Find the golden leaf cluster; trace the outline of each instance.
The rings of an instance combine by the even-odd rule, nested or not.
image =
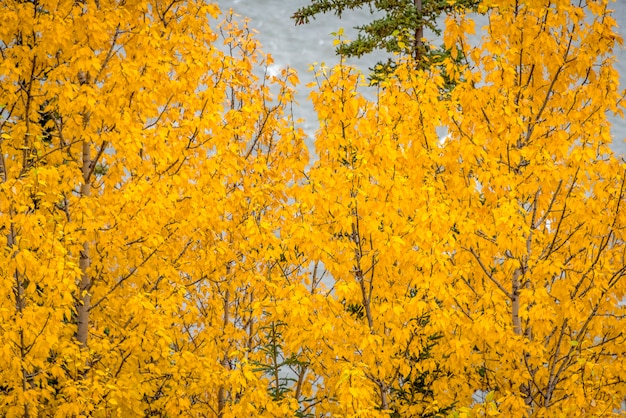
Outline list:
[[[612,152],[608,112],[621,113],[622,101],[612,53],[620,44],[607,0],[590,0],[585,3],[488,0],[478,8],[490,18],[480,44],[474,47],[465,38],[474,28],[473,16],[449,15],[444,40],[452,58],[425,71],[404,61],[376,86],[373,100],[362,93],[368,87],[359,72],[345,65],[320,69],[311,97],[319,119],[313,160],[305,144],[305,134],[291,115],[297,76],[291,69],[265,78],[256,71],[271,64],[244,23],[205,1],[11,0],[0,2],[0,415],[11,417],[141,416],[238,417],[336,417],[619,416],[626,391],[626,325],[625,166]]]

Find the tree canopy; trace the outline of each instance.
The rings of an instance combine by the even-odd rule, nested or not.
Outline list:
[[[383,50],[391,54],[402,54],[410,57],[420,66],[428,65],[433,59],[438,62],[442,60],[441,55],[446,52],[436,48],[425,37],[425,31],[429,30],[436,35],[441,35],[441,28],[437,21],[440,17],[464,10],[474,10],[478,4],[479,0],[463,0],[453,1],[431,0],[346,0],[333,1],[323,0],[311,0],[311,4],[303,7],[296,11],[292,17],[296,24],[306,24],[321,14],[332,13],[341,18],[343,14],[358,9],[369,9],[370,13],[375,16],[371,22],[365,22],[361,25],[356,27],[358,34],[357,39],[344,43],[340,43],[337,47],[337,54],[348,57],[360,57],[377,49]],[[389,62],[395,62],[396,58],[392,58]]]
[[[315,136],[316,161],[310,165],[303,132],[290,115],[297,75],[287,68],[276,76],[257,77],[255,69],[271,64],[244,23],[202,1],[148,2],[84,1],[26,2],[14,0],[0,3],[0,223],[2,250],[0,254],[0,414],[10,417],[143,416],[344,416],[348,417],[619,416],[626,389],[625,163],[612,153],[608,112],[623,112],[612,51],[621,44],[606,0],[581,3],[491,0],[477,7],[490,18],[480,44],[472,47],[465,37],[474,31],[473,17],[457,10],[446,19],[444,47],[467,58],[445,57],[441,65],[418,69],[407,55],[377,86],[372,100],[362,94],[364,76],[349,66],[319,67],[311,98],[320,121]]]

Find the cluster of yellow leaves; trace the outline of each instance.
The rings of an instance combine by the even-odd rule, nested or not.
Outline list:
[[[290,186],[306,164],[302,135],[283,111],[291,99],[295,75],[288,71],[273,80],[260,80],[253,74],[254,65],[264,65],[249,31],[227,16],[217,29],[208,23],[220,13],[215,5],[198,2],[8,2],[1,3],[2,66],[1,221],[3,233],[1,304],[2,339],[0,409],[7,416],[117,416],[223,414],[232,416],[255,415],[270,402],[263,375],[252,371],[262,333],[258,319],[265,313],[252,302],[268,299],[268,261],[279,256],[275,227],[290,213],[285,209]]]
[[[459,111],[449,113],[450,140],[445,144],[452,157],[446,162],[446,171],[461,173],[468,186],[457,188],[450,209],[459,232],[450,261],[453,295],[462,329],[475,330],[461,337],[472,349],[466,351],[469,362],[478,372],[471,385],[493,393],[497,412],[516,415],[525,410],[540,416],[549,416],[558,411],[567,415],[609,415],[619,410],[624,390],[624,309],[621,303],[624,293],[624,164],[607,148],[611,141],[607,112],[618,111],[617,75],[611,64],[613,48],[618,45],[606,2],[588,2],[588,9],[562,2],[551,5],[532,1],[517,3],[496,2],[498,9],[490,11],[487,33],[481,46],[465,51],[473,60],[459,72],[465,79],[450,94]]]
[[[490,0],[480,7],[490,15],[483,42],[474,48],[464,38],[475,29],[470,16],[450,16],[444,41],[449,50],[467,57],[465,65],[451,60],[427,73],[401,61],[393,75],[378,84],[374,101],[361,94],[366,87],[359,73],[345,66],[321,69],[311,97],[321,122],[314,141],[318,158],[309,169],[303,137],[289,113],[297,77],[291,70],[267,79],[256,77],[255,68],[270,64],[247,29],[229,14],[215,24],[220,10],[206,2],[16,1],[1,2],[0,49],[0,228],[3,234],[0,267],[0,414],[7,416],[440,416],[609,415],[617,412],[626,389],[624,317],[625,270],[624,164],[612,155],[606,111],[621,111],[611,51],[619,43],[605,0],[586,3]]]

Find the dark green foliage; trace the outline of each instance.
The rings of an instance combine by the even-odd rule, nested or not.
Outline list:
[[[357,39],[348,43],[342,43],[337,46],[337,53],[342,56],[349,57],[360,57],[377,49],[386,51],[391,54],[401,54],[411,56],[419,67],[427,67],[434,64],[446,52],[439,49],[433,50],[428,43],[423,43],[424,31],[428,29],[437,35],[441,35],[441,30],[437,24],[437,17],[460,10],[475,10],[480,0],[457,0],[453,2],[446,0],[312,0],[310,5],[300,8],[292,17],[297,25],[308,23],[320,13],[332,13],[341,18],[346,11],[367,8],[371,12],[383,15],[356,27],[358,34]],[[392,59],[388,64],[380,64],[385,68],[391,66]]]
[[[427,371],[421,371],[416,366],[420,363],[432,357],[431,353],[438,341],[443,335],[437,334],[426,337],[416,335],[416,338],[424,338],[422,350],[418,353],[405,353],[405,357],[408,359],[411,366],[411,372],[406,376],[400,376],[400,387],[393,392],[394,397],[399,404],[410,405],[420,403],[429,403],[434,401],[435,397],[432,388],[434,381],[447,375],[447,372],[439,364],[435,370]],[[454,409],[455,405],[451,404],[440,408],[430,413],[420,415],[421,418],[435,418],[447,416]],[[431,319],[426,315],[420,318],[414,318],[421,326],[425,326]],[[391,418],[399,418],[403,415],[393,406]]]
[[[266,362],[251,361],[255,372],[263,372],[269,382],[268,391],[274,401],[280,401],[287,397],[290,392],[301,393],[298,387],[302,382],[297,379],[300,375],[304,375],[305,371],[309,366],[308,362],[300,358],[294,352],[289,355],[285,355],[283,348],[283,339],[282,330],[287,324],[281,321],[276,321],[260,328],[260,330],[267,338],[268,343],[257,348],[265,354]],[[295,416],[298,418],[311,418],[313,415],[308,412],[301,404],[301,409],[296,412]],[[302,397],[298,395],[297,398],[303,402],[312,402],[313,398]]]
[[[365,313],[363,305],[356,303],[352,304],[347,304],[345,308],[347,312],[348,312],[355,317],[360,320],[364,318],[365,317]]]

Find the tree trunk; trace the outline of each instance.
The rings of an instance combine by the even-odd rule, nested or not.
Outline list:
[[[424,31],[423,24],[420,22],[415,29],[414,49],[413,53],[415,62],[417,67],[421,66],[422,54],[423,44],[422,39],[424,36]],[[423,8],[422,4],[422,0],[414,0],[415,8],[419,18],[421,21],[422,12]]]
[[[79,267],[81,271],[81,279],[79,287],[79,294],[77,300],[77,317],[78,327],[76,336],[82,348],[87,348],[88,344],[89,320],[91,304],[91,297],[90,292],[92,281],[88,271],[91,263],[90,254],[89,255],[90,243],[86,240],[80,253]],[[85,140],[83,143],[82,156],[82,163],[83,183],[81,187],[81,197],[88,198],[91,194],[90,176],[92,163],[90,149],[90,143]]]
[[[223,338],[227,338],[226,329],[230,321],[230,314],[229,310],[230,304],[230,293],[228,289],[227,289],[225,294],[224,301],[223,328]],[[227,392],[226,388],[221,384],[218,390],[218,412],[217,414],[219,418],[223,417],[224,411],[226,405],[227,397]],[[228,357],[228,352],[225,352],[223,357],[221,361],[222,366],[226,369],[230,369]],[[227,266],[227,276],[230,272],[230,266]]]

